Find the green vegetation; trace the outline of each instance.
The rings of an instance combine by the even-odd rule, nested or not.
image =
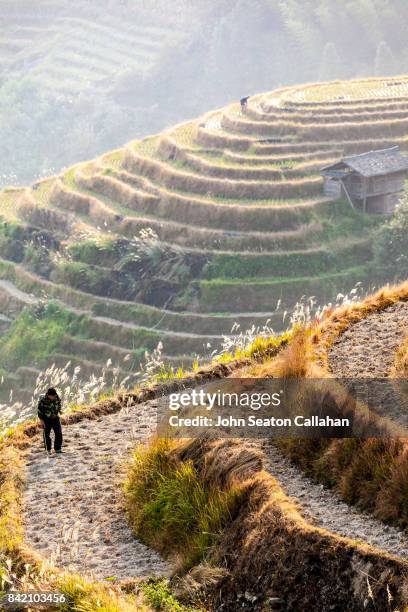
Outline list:
[[[155,610],[166,612],[194,612],[193,608],[182,605],[171,592],[168,580],[164,579],[151,579],[142,585],[142,591],[145,597],[146,602]]]
[[[52,357],[60,364],[67,357],[87,372],[102,369],[109,345],[120,371],[139,371],[135,361],[156,350],[172,360],[163,368],[159,359],[154,369],[158,380],[181,378],[194,357],[220,351],[223,337],[229,335],[236,321],[242,333],[253,324],[262,326],[268,318],[275,331],[282,331],[291,317],[291,311],[302,299],[312,295],[316,305],[337,301],[358,283],[363,287],[380,282],[394,269],[384,266],[378,251],[392,251],[384,241],[388,226],[383,216],[358,213],[342,198],[331,200],[324,195],[322,181],[318,174],[320,165],[344,153],[356,153],[372,148],[374,139],[387,146],[391,124],[398,142],[405,147],[404,99],[408,81],[402,77],[362,80],[296,87],[252,97],[245,117],[237,103],[176,127],[163,134],[136,141],[99,158],[70,167],[60,176],[35,184],[31,190],[8,191],[2,198],[14,198],[20,221],[12,213],[7,199],[0,228],[0,303],[6,316],[1,323],[6,330],[2,342],[11,354],[0,361],[7,382],[23,375],[15,370],[23,363],[37,367]],[[31,293],[38,299],[55,299],[69,314],[69,324],[56,317],[50,326],[51,336],[40,350],[41,325],[35,321],[33,341],[26,341],[21,328],[32,323],[27,314],[19,315],[23,306],[32,300]],[[347,90],[351,97],[368,96],[368,100],[358,107],[347,102]],[[303,100],[318,101],[319,107],[304,107]],[[261,138],[252,141],[247,132],[258,133]],[[285,165],[292,168],[285,173],[276,172]],[[334,56],[331,46],[325,57]],[[223,353],[221,360],[233,358]]]
[[[287,344],[292,339],[298,328],[296,324],[287,331],[277,336],[259,336],[243,350],[238,351],[234,356],[234,358],[243,357],[243,356],[258,360],[260,359],[265,360],[277,354],[278,350]]]
[[[117,263],[120,253],[117,241],[113,239],[109,239],[105,238],[104,240],[92,240],[90,239],[70,244],[67,249],[67,255],[75,261],[91,264],[96,264],[102,266],[111,266]]]
[[[66,332],[73,329],[78,330],[81,325],[86,324],[84,320],[63,309],[54,303],[40,304],[24,310],[14,322],[9,330],[0,340],[0,361],[1,367],[11,370],[23,364],[32,365],[48,359],[56,350]]]
[[[66,284],[75,289],[86,291],[92,294],[121,299],[132,299],[135,295],[138,286],[130,275],[104,267],[92,265],[88,265],[81,262],[69,261],[60,261],[57,266],[52,275],[52,280],[59,284]]]
[[[182,565],[186,569],[204,558],[223,527],[233,514],[239,500],[239,489],[232,488],[227,491],[221,491],[204,483],[198,476],[192,462],[181,462],[171,450],[176,448],[176,444],[166,439],[157,439],[149,447],[141,446],[135,450],[130,466],[126,486],[127,508],[131,525],[137,535],[145,542],[157,548],[165,554],[179,554]]]
[[[154,377],[156,381],[161,382],[168,381],[166,380],[182,379],[186,376],[186,372],[182,366],[176,368],[172,366],[166,364],[161,367],[158,372]],[[195,359],[194,363],[198,363]]]
[[[201,312],[211,312],[216,309],[220,312],[229,312],[245,308],[246,312],[264,312],[275,308],[278,300],[284,300],[285,304],[295,304],[299,297],[303,295],[315,297],[319,304],[324,304],[332,301],[340,293],[348,293],[357,283],[369,278],[372,282],[375,277],[370,275],[372,269],[369,265],[355,267],[332,273],[323,273],[317,276],[268,278],[224,279],[203,280],[199,282],[200,294],[200,306]],[[241,292],[243,284],[245,288],[245,293]]]
[[[406,277],[408,258],[408,197],[407,194],[398,206],[391,219],[378,230],[374,244],[375,262],[378,267],[393,277],[401,279]]]
[[[221,255],[215,255],[204,269],[204,276],[205,280],[218,279],[239,278],[246,279],[268,277],[288,277],[303,274],[312,276],[326,273],[330,271],[340,271],[347,267],[370,261],[372,255],[370,244],[358,242],[355,246],[351,245],[343,250],[316,250],[294,253],[278,253],[271,255],[244,256],[239,254],[227,256]]]
[[[112,330],[92,319],[85,314],[81,315],[68,310],[53,302],[48,302],[35,305],[25,309],[21,313],[13,322],[10,328],[0,340],[0,367],[10,371],[22,365],[42,367],[50,362],[54,354],[60,351],[68,335],[81,340],[95,339],[104,342],[110,342],[112,337]],[[118,343],[127,348],[134,358],[142,359],[145,349],[153,350],[157,345],[159,338],[158,334],[142,328],[130,329],[128,333],[124,329],[117,328],[116,335]]]

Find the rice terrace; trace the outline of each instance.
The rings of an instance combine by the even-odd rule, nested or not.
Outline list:
[[[403,192],[408,164],[408,76],[389,76],[285,86],[252,96],[74,165],[25,187],[9,186],[0,193],[0,425],[0,593],[59,593],[60,601],[19,602],[13,609],[117,612],[133,610],[179,612],[256,610],[341,612],[347,610],[408,611],[408,464],[406,394],[408,363],[407,198]],[[168,408],[170,394],[222,383],[233,389],[244,380],[338,380],[336,391],[322,399],[336,413],[350,410],[350,398],[340,379],[385,380],[399,401],[378,397],[368,426],[364,406],[354,406],[354,420],[366,434],[360,437],[321,436],[245,438],[202,436],[179,440],[155,435],[159,409]],[[65,441],[61,457],[44,451],[41,427],[35,417],[35,399],[45,385],[58,387],[65,404],[61,419]],[[150,31],[151,62],[172,32]],[[91,71],[97,87],[110,65],[101,63],[101,80]],[[362,183],[364,194],[354,199],[351,188]],[[142,62],[147,51],[138,47],[133,61]],[[130,42],[129,36],[117,41],[117,53]],[[103,38],[95,35],[101,46],[92,49],[104,57]],[[74,59],[77,41],[74,37],[67,49]],[[68,70],[61,84],[71,87]]]
[[[303,296],[313,296],[318,304],[335,302],[339,291],[348,292],[358,283],[369,285],[381,283],[381,274],[373,260],[373,235],[385,216],[360,214],[343,198],[332,199],[324,195],[320,169],[344,156],[398,145],[401,151],[407,146],[405,108],[406,78],[352,82],[345,98],[342,83],[285,89],[252,97],[244,117],[236,104],[107,154],[95,160],[73,166],[60,175],[36,182],[30,188],[6,190],[2,193],[1,297],[8,314],[12,302],[16,329],[27,301],[40,302],[45,296],[55,303],[43,306],[43,317],[62,321],[50,347],[59,367],[71,359],[86,371],[101,372],[110,356],[125,378],[146,351],[153,351],[160,341],[171,363],[188,364],[193,354],[210,354],[237,323],[242,331],[254,324],[261,328],[266,322],[278,332],[287,326],[290,313]],[[26,354],[30,361],[15,373],[12,349],[3,367],[12,371],[19,388],[30,387],[37,374],[31,365],[36,361],[41,369],[41,356]]]

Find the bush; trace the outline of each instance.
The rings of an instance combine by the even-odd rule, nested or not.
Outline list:
[[[137,290],[136,282],[127,274],[120,271],[86,264],[81,262],[73,261],[61,261],[54,271],[51,278],[54,282],[70,286],[70,287],[100,296],[125,300],[130,300],[134,298]]]
[[[26,247],[24,257],[24,263],[26,268],[38,275],[48,279],[54,268],[53,262],[50,256],[49,250],[45,247],[36,245],[32,243]]]
[[[147,447],[141,444],[135,451],[130,466],[126,487],[127,508],[131,524],[137,536],[163,553],[179,555],[183,568],[188,568],[201,560],[216,540],[218,535],[228,520],[238,500],[238,491],[233,488],[223,491],[216,489],[200,480],[191,461],[181,462],[174,451],[176,442],[158,438]]]
[[[142,588],[143,593],[148,604],[149,604],[156,610],[167,612],[188,612],[192,608],[187,608],[178,602],[177,600],[171,592],[168,580],[164,579],[151,579],[143,585]]]
[[[19,263],[23,260],[24,256],[24,245],[20,240],[15,240],[10,237],[0,234],[0,256],[6,260],[10,260],[14,262]]]
[[[86,240],[72,244],[67,249],[69,255],[73,260],[89,264],[93,264],[102,265],[108,267],[115,265],[119,261],[122,256],[122,252],[126,250],[122,240],[117,240],[109,239],[104,241]]]

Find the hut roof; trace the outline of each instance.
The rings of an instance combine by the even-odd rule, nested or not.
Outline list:
[[[329,176],[341,174],[348,169],[356,172],[365,177],[370,177],[374,176],[390,174],[403,171],[408,169],[408,157],[402,155],[399,150],[398,146],[391,148],[373,151],[357,155],[346,157],[338,163],[322,168],[322,173]]]

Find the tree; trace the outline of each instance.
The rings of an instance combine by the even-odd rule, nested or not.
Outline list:
[[[378,76],[395,74],[397,72],[396,67],[396,61],[394,56],[390,48],[386,42],[383,40],[378,44],[375,60],[375,74]]]
[[[323,81],[328,80],[333,80],[343,78],[345,74],[345,66],[340,58],[335,45],[333,42],[327,42],[325,46],[323,52],[319,70],[319,80]]]

